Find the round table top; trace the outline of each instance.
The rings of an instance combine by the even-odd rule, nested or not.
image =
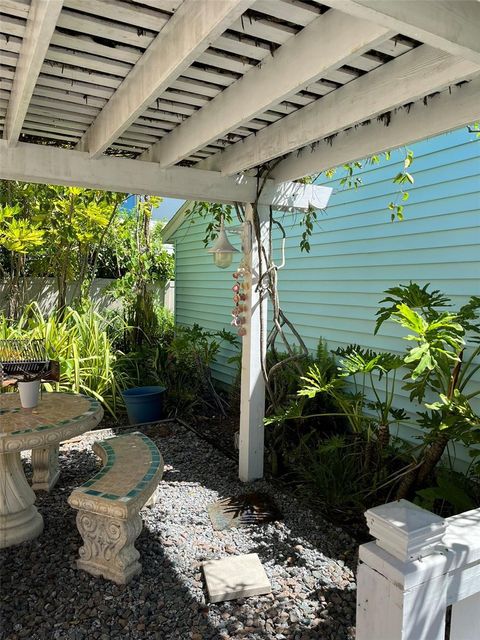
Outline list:
[[[56,444],[83,433],[96,426],[103,416],[103,408],[97,400],[80,394],[51,392],[53,393],[43,393],[37,407],[33,409],[22,409],[18,393],[8,393],[0,395],[0,453],[14,452]]]

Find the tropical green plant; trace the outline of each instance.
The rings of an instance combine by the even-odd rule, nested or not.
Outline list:
[[[288,471],[291,463],[291,455],[305,438],[311,439],[310,444],[321,440],[333,433],[343,433],[345,429],[345,417],[332,394],[327,392],[334,385],[344,386],[343,381],[338,378],[335,360],[329,352],[325,341],[320,339],[314,356],[310,355],[289,363],[285,366],[277,369],[272,377],[272,388],[276,395],[275,406],[279,408],[273,413],[273,403],[268,405],[265,423],[267,427],[266,435],[267,455],[271,471],[275,475]],[[310,373],[322,380],[323,389],[313,394],[301,393],[304,379],[301,375],[302,369],[306,377]],[[287,354],[272,352],[267,355],[267,363],[272,364],[291,357]]]
[[[319,394],[331,400],[333,412],[312,413],[301,401],[292,402],[275,415],[266,418],[266,424],[274,427],[281,441],[286,431],[284,425],[291,421],[301,424],[316,418],[323,423],[327,417],[344,417],[358,445],[363,447],[363,468],[369,475],[372,486],[397,487],[397,497],[411,497],[433,480],[435,470],[450,443],[460,442],[468,447],[474,459],[479,453],[480,433],[480,420],[471,403],[480,391],[474,384],[475,373],[480,370],[480,329],[479,320],[480,298],[474,297],[458,311],[447,312],[444,308],[450,306],[450,300],[440,291],[412,283],[388,289],[377,314],[377,332],[385,321],[394,320],[409,332],[405,339],[413,344],[404,354],[378,353],[353,344],[334,352],[339,357],[336,375],[328,373],[314,362],[308,367],[297,393],[299,399],[315,399]],[[399,446],[397,441],[391,443],[391,427],[409,421],[406,411],[392,406],[400,383],[410,394],[410,399],[424,406],[417,414],[417,424],[420,428],[420,445]],[[311,440],[313,432],[306,430],[304,436],[313,447],[323,439]],[[399,382],[399,370],[404,376]]]
[[[80,188],[33,184],[10,181],[0,181],[0,261],[5,276],[13,283],[10,297],[12,310],[9,316],[17,318],[21,305],[21,289],[19,285],[27,274],[55,277],[58,293],[57,309],[64,309],[67,299],[67,285],[76,282],[71,300],[79,299],[88,292],[88,287],[96,272],[99,254],[107,232],[114,219],[125,194],[89,190]]]
[[[335,376],[327,379],[317,365],[312,366],[302,378],[302,384],[298,392],[299,397],[315,398],[319,394],[330,398],[334,411],[333,416],[345,419],[351,435],[356,438],[357,448],[363,447],[362,468],[371,475],[372,482],[375,476],[386,477],[386,456],[390,455],[390,424],[400,422],[404,417],[404,412],[396,410],[392,405],[395,391],[395,371],[400,365],[395,357],[385,353],[378,354],[370,350],[361,348],[357,345],[351,345],[343,349],[338,349],[335,353],[341,356]],[[370,400],[367,391],[367,382],[374,395],[374,400]],[[389,376],[393,373],[393,379],[389,384]],[[314,417],[307,414],[304,418]]]
[[[26,307],[20,318],[13,323],[5,315],[0,315],[0,339],[39,339],[45,342],[47,354],[50,359],[58,360],[60,365],[60,382],[45,385],[51,390],[72,391],[96,397],[112,415],[116,414],[121,403],[121,390],[134,384],[136,380],[128,376],[123,361],[126,357],[112,346],[111,327],[105,319],[90,307],[81,311],[67,307],[63,314],[55,313],[45,318],[37,304],[33,303]]]
[[[462,473],[446,467],[440,467],[436,470],[435,477],[435,482],[430,486],[416,491],[415,498],[415,503],[424,508],[437,513],[443,513],[448,516],[454,513],[460,513],[477,507],[479,502],[479,490],[475,491],[475,486],[468,474]]]
[[[7,204],[2,205],[0,201],[0,249],[8,255],[8,260],[3,260],[4,263],[8,262],[8,266],[0,261],[0,273],[8,284],[8,305],[7,312],[10,317],[17,317],[23,298],[22,276],[24,272],[28,253],[43,245],[45,241],[44,230],[40,228],[38,223],[21,216],[20,204],[11,205]]]
[[[161,236],[162,224],[151,225],[152,210],[159,206],[162,199],[155,197],[138,198],[134,211],[122,216],[112,229],[109,243],[117,242],[116,251],[119,276],[110,289],[114,296],[121,301],[126,325],[130,327],[125,336],[126,349],[134,351],[145,342],[153,345],[160,331],[157,322],[157,317],[152,289],[152,285],[159,281],[164,283],[173,276],[173,258],[162,245]]]
[[[344,435],[333,435],[319,441],[315,441],[312,433],[303,438],[299,444],[291,453],[290,467],[294,478],[299,482],[302,489],[316,505],[330,516],[336,516],[363,512],[365,505],[366,495],[371,491],[370,478],[364,469],[363,450],[360,442],[355,438],[348,438]]]
[[[403,338],[413,344],[407,351],[403,361],[407,372],[404,377],[404,387],[410,394],[410,399],[422,403],[426,410],[419,412],[417,421],[422,433],[422,447],[399,486],[397,497],[411,496],[415,490],[424,486],[441,460],[450,442],[460,442],[469,447],[480,444],[480,419],[472,405],[472,400],[480,394],[480,388],[474,387],[474,375],[480,368],[477,359],[480,354],[480,297],[473,296],[467,304],[456,311],[448,312],[443,310],[451,301],[438,291],[429,292],[429,284],[421,289],[414,283],[386,291],[388,295],[382,302],[392,303],[387,307],[381,308],[378,313],[377,331],[386,320],[393,320],[409,333]],[[477,456],[480,452],[474,447],[470,449],[473,456]]]
[[[211,377],[211,367],[218,355],[222,344],[227,342],[238,348],[238,338],[227,331],[208,331],[196,324],[189,326],[173,325],[167,318],[163,333],[157,337],[155,345],[141,348],[133,355],[142,379],[165,386],[167,390],[166,399],[166,409],[169,414],[190,418],[209,409],[225,414],[227,405],[222,395],[217,392]]]
[[[355,345],[350,345],[345,348],[340,348],[335,351],[336,355],[340,356],[339,367],[340,376],[354,382],[355,388],[355,396],[361,400],[363,405],[361,409],[364,419],[359,425],[366,424],[369,431],[373,430],[381,451],[385,451],[389,444],[391,435],[390,428],[391,424],[398,424],[407,418],[406,412],[393,407],[396,389],[396,380],[397,372],[403,364],[403,359],[399,356],[386,352],[378,352]],[[367,395],[367,383],[374,396],[374,400],[368,400]],[[358,383],[357,377],[361,377]]]

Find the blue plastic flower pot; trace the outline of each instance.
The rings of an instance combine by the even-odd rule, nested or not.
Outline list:
[[[130,425],[148,422],[152,422],[164,418],[164,395],[166,388],[159,386],[146,386],[124,390],[122,394],[126,407]]]

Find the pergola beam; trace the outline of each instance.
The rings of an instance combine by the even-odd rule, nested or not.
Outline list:
[[[336,11],[328,11],[304,28],[297,36],[292,38],[271,57],[249,71],[245,76],[229,87],[173,131],[142,154],[141,159],[158,162],[163,168],[176,163],[241,126],[270,108],[300,91],[329,72],[349,63],[361,54],[388,38],[393,33],[381,26],[362,20],[357,20]]]
[[[319,100],[287,116],[240,142],[233,144],[199,164],[199,168],[217,170],[226,175],[231,175],[262,164],[369,119],[457,83],[472,78],[480,72],[480,68],[472,62],[433,49],[427,45],[422,45],[323,97]]]
[[[257,198],[257,180],[246,176],[227,178],[216,172],[180,167],[162,169],[154,163],[107,156],[93,160],[88,153],[34,144],[20,143],[15,147],[9,147],[6,141],[0,140],[0,179],[19,180],[28,182],[63,185],[150,195],[158,195],[204,201],[229,203],[238,202],[253,203]],[[270,179],[262,192],[261,203],[285,210],[306,210],[310,204],[319,208],[325,208],[331,193],[331,188],[295,183],[276,184]]]
[[[63,4],[63,0],[32,0],[14,77],[11,95],[7,110],[3,137],[7,140],[9,145],[15,145],[18,141],[33,92],[55,29]]]
[[[392,114],[387,127],[382,121],[374,121],[365,126],[350,129],[340,133],[331,141],[321,141],[316,145],[314,150],[307,148],[302,149],[300,153],[295,152],[279,163],[271,173],[271,178],[280,181],[288,181],[322,172],[328,169],[358,160],[429,137],[434,136],[471,123],[480,120],[480,78],[435,95],[429,98],[426,105],[421,101],[412,105],[407,109],[402,109]]]
[[[156,99],[217,37],[248,8],[253,0],[184,0],[184,1],[121,84],[77,145],[77,151],[88,151],[92,157],[99,157]]]
[[[326,0],[327,5],[356,17],[374,22],[454,55],[458,55],[480,65],[480,39],[478,29],[480,18],[480,3],[468,0],[400,0]]]

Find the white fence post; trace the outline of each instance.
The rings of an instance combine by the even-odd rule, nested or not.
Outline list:
[[[445,520],[404,500],[374,508],[366,512],[368,526],[376,541],[360,546],[358,578],[356,640],[444,640],[446,611],[448,605],[453,605],[450,640],[479,640],[480,633],[480,508]]]

